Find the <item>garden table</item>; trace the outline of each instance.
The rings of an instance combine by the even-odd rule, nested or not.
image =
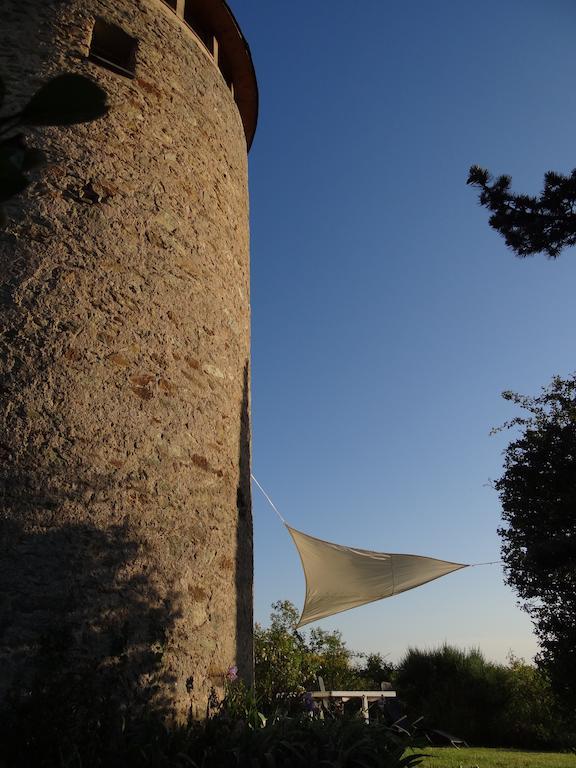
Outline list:
[[[369,723],[369,703],[380,700],[384,698],[396,698],[396,691],[391,690],[369,691],[347,691],[337,690],[331,691],[321,690],[319,691],[312,691],[308,694],[314,699],[323,703],[329,700],[337,700],[343,703],[351,699],[356,698],[361,699],[361,710],[365,721]]]

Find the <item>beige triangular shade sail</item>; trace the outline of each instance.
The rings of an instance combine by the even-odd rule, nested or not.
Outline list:
[[[328,616],[406,591],[454,571],[467,567],[467,565],[414,555],[382,553],[343,546],[318,539],[287,526],[300,555],[306,581],[306,594],[305,603],[298,627]]]

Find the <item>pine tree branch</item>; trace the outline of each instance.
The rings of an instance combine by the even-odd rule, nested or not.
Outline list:
[[[556,258],[564,248],[576,244],[576,217],[574,210],[576,203],[576,170],[567,176],[553,172],[546,172],[544,188],[539,197],[513,193],[510,189],[511,181],[510,176],[501,176],[494,179],[488,171],[478,166],[471,166],[467,183],[479,189],[479,203],[493,214],[489,220],[490,226],[503,236],[507,245],[521,258],[538,253],[545,253],[552,258]]]

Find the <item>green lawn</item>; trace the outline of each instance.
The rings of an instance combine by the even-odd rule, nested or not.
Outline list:
[[[470,748],[455,749],[451,748],[435,748],[431,747],[421,750],[428,755],[421,764],[421,768],[576,768],[576,755],[572,754],[531,752],[504,749]]]

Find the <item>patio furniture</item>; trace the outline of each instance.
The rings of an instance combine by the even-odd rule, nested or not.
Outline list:
[[[320,676],[318,679],[320,690],[308,692],[313,700],[319,702],[321,706],[326,704],[330,701],[342,704],[352,699],[359,699],[361,704],[361,709],[362,715],[366,723],[370,722],[369,709],[369,704],[373,702],[382,701],[387,698],[396,698],[396,692],[392,690],[366,691],[348,691],[340,690],[326,691],[323,680]]]

